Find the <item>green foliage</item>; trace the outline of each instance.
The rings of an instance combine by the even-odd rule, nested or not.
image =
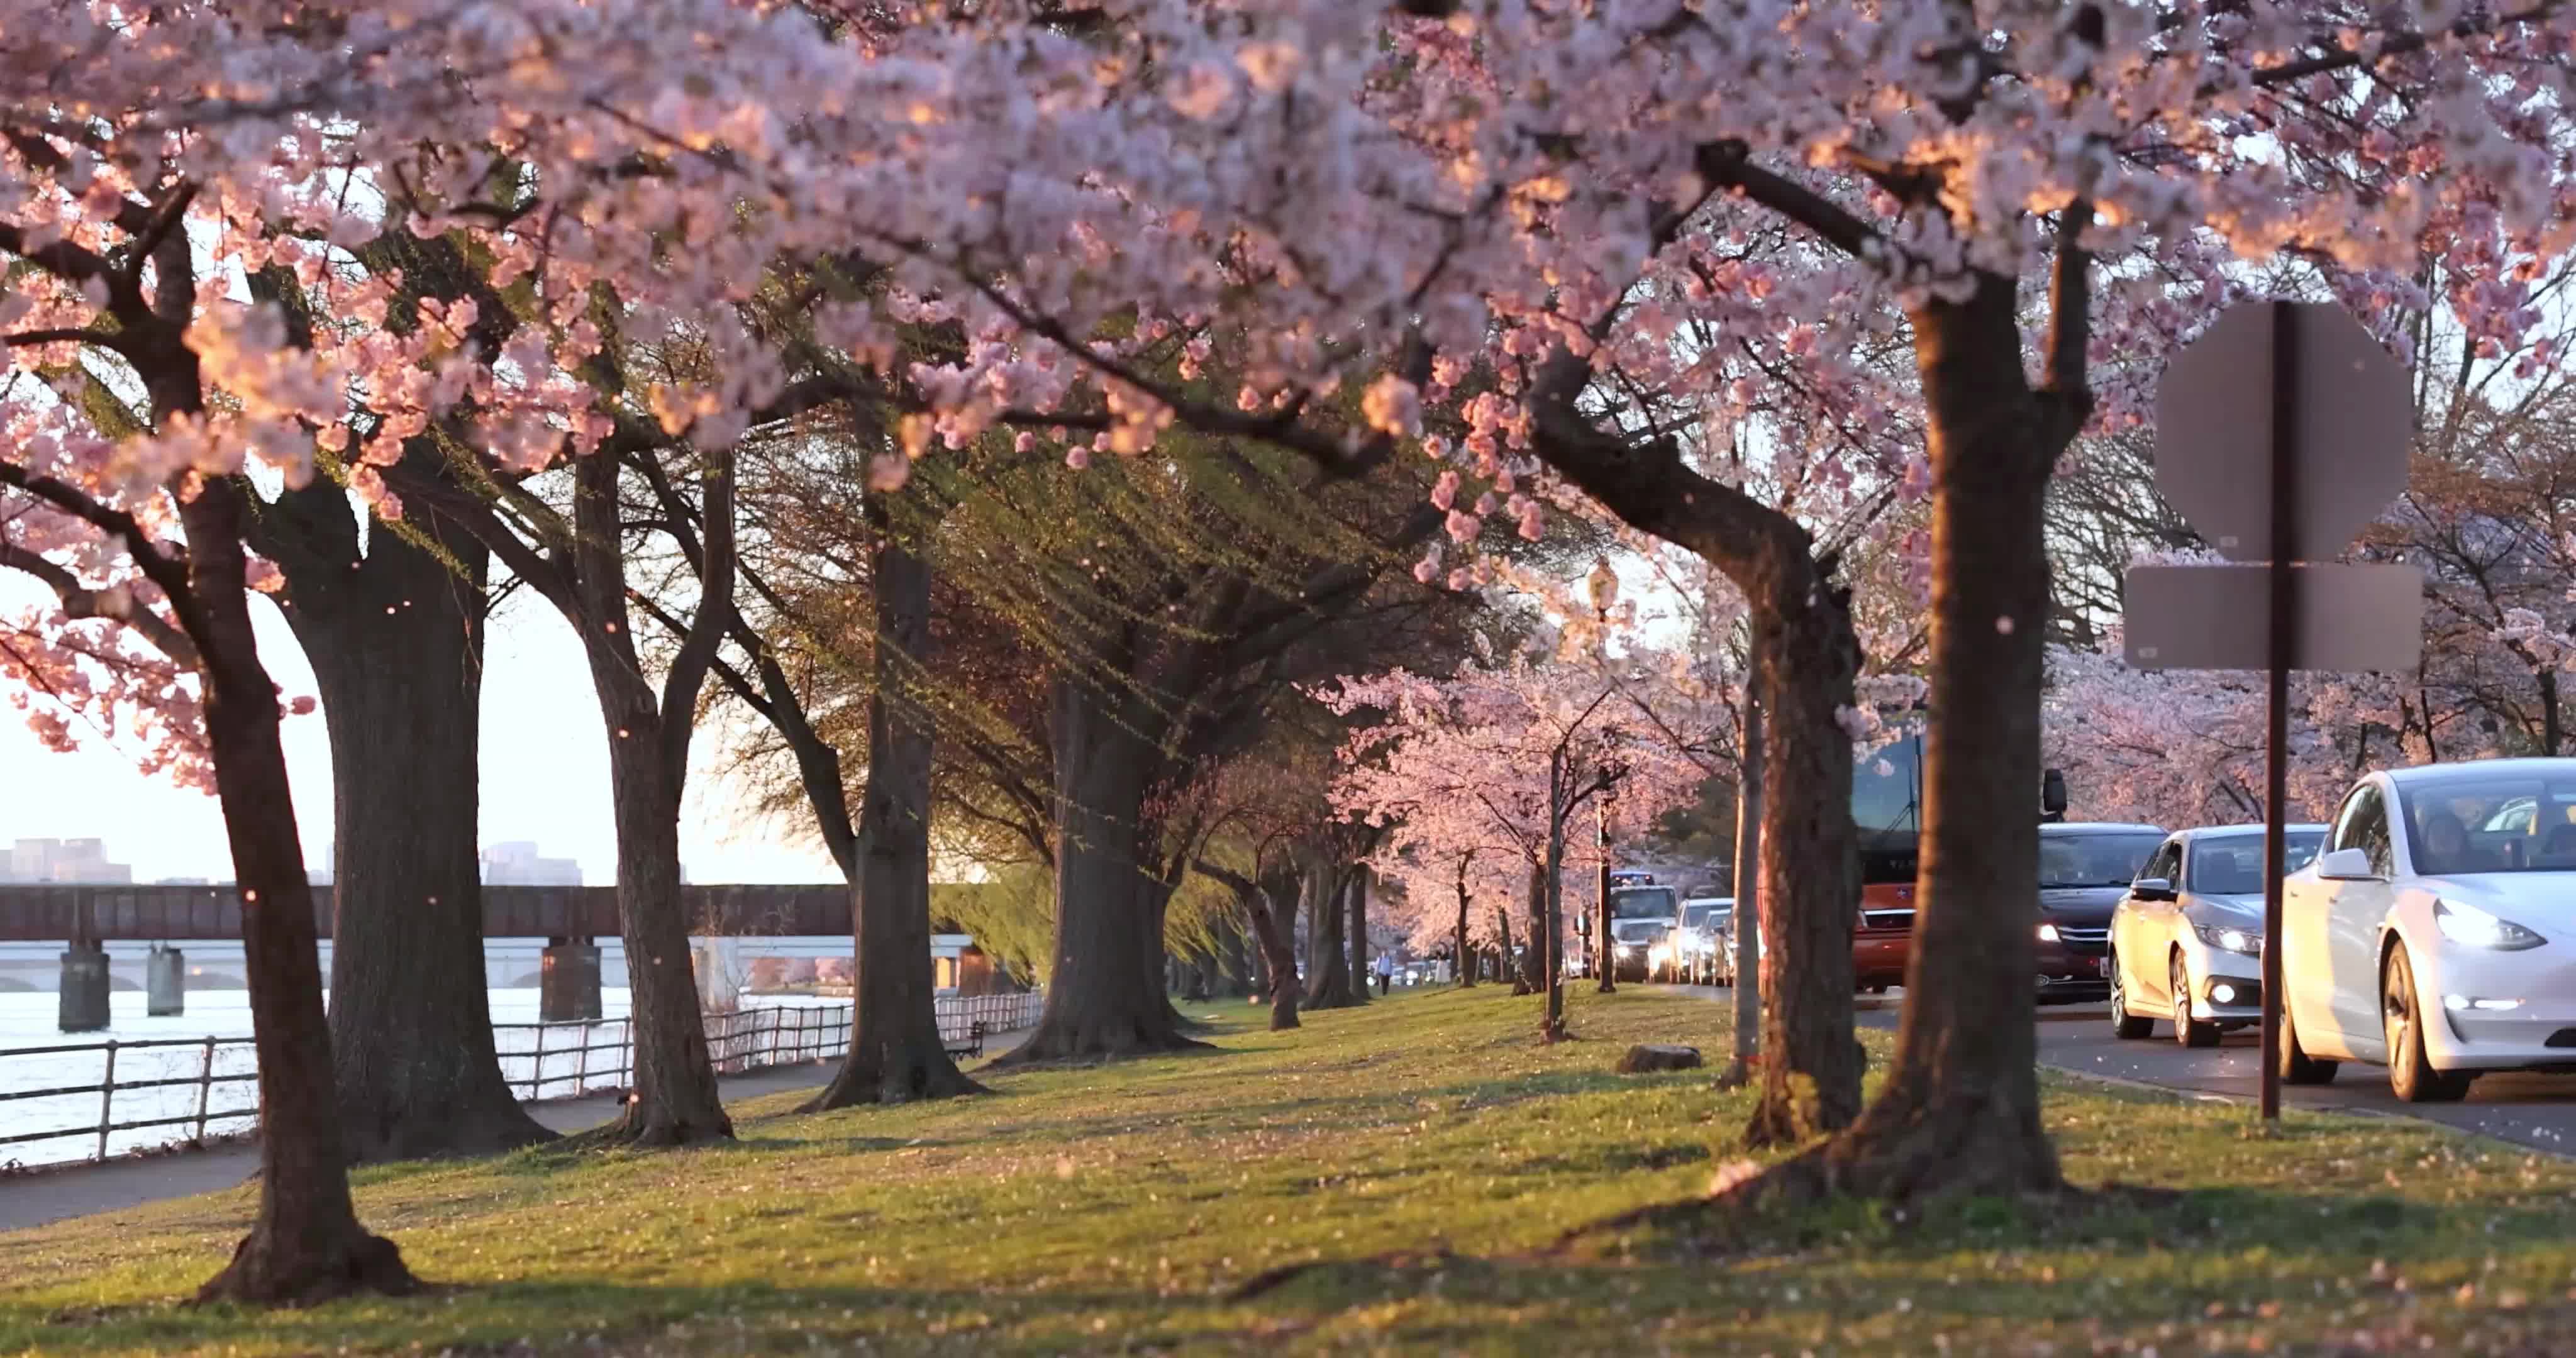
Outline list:
[[[1693,802],[1671,808],[1658,817],[1649,837],[1655,849],[1672,856],[1706,863],[1731,863],[1735,846],[1738,790],[1733,780],[1715,777],[1703,781]]]
[[[1010,863],[993,872],[991,881],[976,883],[933,883],[930,906],[935,931],[970,933],[979,948],[1023,982],[1043,986],[1052,957],[1053,915],[1052,878],[1043,865]]]
[[[270,1313],[179,1302],[219,1265],[254,1203],[250,1188],[0,1236],[0,1353],[467,1351],[471,1353],[1080,1352],[1771,1353],[2025,1355],[2113,1351],[2563,1353],[2576,1313],[2565,1215],[2576,1167],[2403,1121],[2290,1115],[2274,1137],[2247,1138],[2245,1111],[2050,1077],[2048,1125],[2078,1182],[2157,1185],[2057,1202],[1979,1201],[1903,1216],[1864,1202],[1735,1217],[1722,1253],[1691,1253],[1668,1226],[1590,1235],[1579,1250],[1551,1251],[1566,1231],[1639,1207],[1690,1199],[1739,1170],[1721,1144],[1751,1095],[1713,1090],[1704,1071],[1620,1078],[1608,1068],[1627,1042],[1680,1040],[1723,1051],[1725,1007],[1670,993],[1571,996],[1576,1042],[1541,1048],[1527,1040],[1536,1001],[1487,986],[1311,1015],[1296,1033],[1263,1033],[1254,1008],[1209,1005],[1217,1051],[1088,1068],[985,1075],[994,1097],[805,1117],[783,1095],[736,1108],[739,1145],[686,1153],[576,1154],[538,1149],[491,1161],[393,1165],[358,1173],[358,1207],[435,1287],[420,1296]]]

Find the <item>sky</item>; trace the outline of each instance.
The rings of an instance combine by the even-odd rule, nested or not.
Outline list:
[[[577,640],[568,625],[541,600],[522,592],[507,599],[491,626],[482,714],[481,840],[484,845],[533,839],[547,856],[576,858],[589,884],[613,884],[615,855],[603,726]],[[47,751],[9,708],[0,707],[0,845],[21,838],[101,837],[110,860],[130,865],[138,883],[176,877],[228,880],[232,873],[216,800],[139,773],[129,753],[99,742],[69,754]],[[718,732],[703,728],[693,743],[691,780],[681,820],[682,859],[695,883],[786,883],[839,881],[830,859],[792,824],[766,823],[738,809],[748,798],[711,771],[723,752]],[[332,834],[331,744],[319,712],[287,719],[283,738],[301,837],[310,867],[319,868]],[[287,695],[314,694],[310,668],[283,617],[264,598],[253,603],[261,655]]]
[[[577,638],[562,617],[529,590],[509,593],[494,616],[488,640],[482,712],[481,844],[534,840],[544,856],[576,858],[589,885],[615,883],[615,849],[604,731]],[[232,869],[215,798],[138,772],[131,753],[97,738],[71,754],[47,750],[9,707],[0,706],[0,846],[21,838],[101,838],[109,861],[128,865],[139,884],[174,878],[228,880]],[[691,773],[680,825],[683,863],[694,883],[839,882],[835,867],[798,818],[763,817],[750,810],[747,790],[718,771],[729,746],[724,729],[706,725],[692,742]],[[332,785],[328,728],[319,711],[286,719],[282,736],[308,868],[321,869],[332,837]],[[1635,601],[1637,636],[1665,645],[1682,639],[1681,597],[1645,560],[1625,551],[1616,555],[1624,599]],[[261,656],[285,695],[316,695],[310,668],[289,626],[267,598],[254,597],[253,614]],[[0,579],[0,605],[18,590],[34,586]]]

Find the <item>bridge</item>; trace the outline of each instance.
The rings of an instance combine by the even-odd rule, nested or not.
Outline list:
[[[150,943],[146,965],[147,1015],[182,1013],[188,973],[178,943],[240,940],[244,904],[232,886],[0,884],[0,944],[59,943],[62,1031],[94,1031],[108,1026],[114,978],[107,943]],[[846,885],[712,885],[683,887],[683,912],[701,988],[729,991],[737,984],[745,938],[772,938],[797,955],[848,955],[853,930],[852,897]],[[596,1019],[601,1015],[603,962],[616,963],[595,941],[620,935],[615,887],[482,886],[483,938],[544,940],[538,964],[542,1019]],[[924,962],[963,970],[983,960],[967,939],[941,936],[950,943]],[[333,934],[333,893],[317,886],[313,904],[316,929],[326,950]]]
[[[235,887],[179,886],[0,884],[0,942],[175,942],[241,939],[241,901]],[[696,885],[683,887],[683,910],[691,934],[705,936],[848,936],[852,931],[851,894],[846,885]],[[620,933],[614,887],[482,886],[483,934],[486,938],[590,939]],[[322,939],[332,937],[332,891],[326,885],[314,889],[315,923]]]

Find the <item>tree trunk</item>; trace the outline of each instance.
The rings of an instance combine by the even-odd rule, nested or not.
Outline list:
[[[196,642],[204,678],[204,721],[242,907],[245,963],[253,1017],[260,1105],[260,1197],[257,1217],[227,1266],[200,1289],[199,1300],[302,1304],[363,1291],[405,1294],[417,1286],[394,1245],[360,1226],[350,1197],[321,987],[315,917],[279,734],[278,692],[258,656],[248,608],[239,483],[208,479],[180,508],[189,546],[188,590],[204,621]]]
[[[1552,821],[1546,854],[1543,896],[1545,905],[1538,951],[1542,958],[1542,984],[1545,1000],[1541,1039],[1554,1042],[1567,1036],[1563,1002],[1562,914],[1561,901],[1564,834],[1561,815]]]
[[[629,981],[634,1049],[633,1091],[622,1119],[587,1136],[602,1143],[662,1147],[729,1139],[733,1131],[707,1051],[701,1000],[694,974],[681,883],[677,824],[685,775],[686,730],[665,732],[665,720],[687,724],[695,719],[694,695],[657,695],[638,665],[628,620],[617,505],[618,467],[611,457],[590,457],[576,463],[575,520],[580,535],[582,603],[567,612],[577,627],[596,625],[603,634],[585,638],[585,649],[608,738],[613,818],[617,843],[617,896]],[[710,505],[707,526],[712,544],[718,524],[730,519]]]
[[[1763,1019],[1760,1097],[1746,1127],[1748,1146],[1791,1144],[1848,1126],[1861,1110],[1861,1053],[1854,1032],[1854,973],[1851,949],[1858,908],[1856,840],[1851,813],[1853,744],[1838,715],[1854,701],[1859,654],[1847,610],[1847,592],[1805,570],[1784,569],[1774,577],[1782,584],[1757,624],[1762,692],[1767,700],[1761,845],[1760,930],[1776,944],[1759,960]]]
[[[1754,1079],[1761,1021],[1762,908],[1764,897],[1761,864],[1763,809],[1762,783],[1767,769],[1766,732],[1768,720],[1757,656],[1749,681],[1744,712],[1732,916],[1734,1036],[1732,1062],[1720,1085],[1737,1086]]]
[[[1940,1194],[2003,1195],[2062,1188],[2060,1163],[2041,1123],[2030,982],[2035,967],[2031,907],[2036,891],[2042,621],[2049,597],[2049,566],[2042,534],[2043,491],[2065,428],[2027,386],[2011,281],[1987,278],[1965,303],[1930,302],[1914,316],[1918,363],[1924,379],[1934,484],[1930,707],[1916,931],[1896,1056],[1880,1094],[1857,1122],[1823,1149],[1820,1167],[1828,1187],[1901,1202]]]
[[[1456,983],[1459,988],[1472,988],[1476,983],[1476,961],[1469,944],[1470,893],[1466,881],[1468,859],[1461,857],[1456,883],[1457,912],[1453,938],[1454,956],[1457,970]]]
[[[350,1163],[492,1153],[554,1138],[517,1103],[498,1066],[488,999],[479,883],[479,703],[484,635],[486,548],[430,514],[416,514],[406,524],[431,544],[417,546],[390,525],[376,524],[360,557],[355,516],[340,486],[321,480],[280,498],[261,537],[289,579],[281,605],[312,666],[331,740],[334,800],[334,939],[328,1013],[343,1149]]]
[[[629,978],[635,1062],[633,1093],[623,1119],[598,1135],[605,1141],[642,1146],[677,1146],[730,1138],[733,1132],[707,1052],[700,993],[695,979],[680,880],[676,809],[667,791],[672,781],[657,758],[657,721],[649,709],[631,709],[621,716],[611,710],[610,770],[618,855],[617,896]]]
[[[1352,867],[1348,892],[1349,957],[1348,964],[1356,1003],[1364,1004],[1370,999],[1373,974],[1367,930],[1367,902],[1371,879],[1370,869],[1364,862]]]
[[[2559,698],[2559,683],[2554,669],[2542,668],[2536,672],[2543,720],[2541,756],[2554,757],[2559,756],[2563,740],[2563,729]]]
[[[929,660],[932,580],[929,563],[895,528],[886,495],[871,494],[863,510],[870,533],[875,636],[868,736],[869,769],[856,832],[858,869],[854,901],[853,1008],[849,1050],[832,1083],[805,1107],[807,1112],[980,1093],[980,1086],[959,1071],[939,1034],[930,953],[930,821],[933,772],[933,729],[918,697]]]
[[[1615,966],[1611,965],[1613,912],[1610,882],[1611,863],[1607,829],[1607,803],[1598,809],[1602,819],[1598,824],[1596,839],[1600,857],[1595,873],[1596,899],[1593,903],[1594,923],[1597,931],[1593,948],[1598,994],[1616,994]]]
[[[1345,956],[1347,900],[1345,879],[1339,865],[1319,851],[1307,856],[1302,893],[1309,926],[1309,951],[1306,1007],[1309,1011],[1352,1006],[1358,1002],[1353,993],[1354,980]]]
[[[1547,911],[1546,882],[1543,863],[1532,862],[1526,906],[1528,913],[1528,942],[1516,972],[1514,995],[1543,994],[1545,989],[1544,964],[1541,941],[1544,937]],[[1509,959],[1509,931],[1505,924],[1506,958]]]
[[[1004,1062],[1108,1059],[1199,1046],[1180,1032],[1163,985],[1161,911],[1145,897],[1144,847],[1154,839],[1144,810],[1159,764],[1152,713],[1136,702],[1119,709],[1078,676],[1055,680],[1051,716],[1059,845],[1056,860],[1056,941],[1046,1005],[1035,1030]]]
[[[1250,884],[1250,891],[1239,893],[1251,922],[1256,941],[1264,957],[1272,1002],[1270,1028],[1274,1031],[1301,1027],[1297,1009],[1302,993],[1296,965],[1294,938],[1296,877],[1292,874],[1277,874]]]

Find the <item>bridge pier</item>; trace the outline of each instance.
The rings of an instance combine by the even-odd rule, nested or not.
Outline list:
[[[579,940],[558,936],[550,938],[541,956],[540,981],[540,1019],[545,1022],[598,1021],[603,1015],[600,948],[585,938]]]
[[[110,1027],[110,977],[108,959],[103,944],[97,940],[72,940],[61,955],[59,1030],[65,1033],[94,1032]]]
[[[185,985],[184,952],[156,941],[148,957],[146,969],[147,991],[146,1013],[150,1016],[175,1016],[183,1014]]]

